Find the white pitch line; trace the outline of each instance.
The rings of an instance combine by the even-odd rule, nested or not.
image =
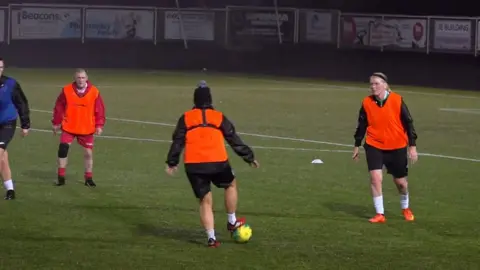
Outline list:
[[[285,137],[268,135],[249,133],[238,132],[238,134],[241,134],[249,136],[254,136],[263,138],[267,138],[284,140],[313,143],[320,144],[340,146],[347,147],[352,147],[352,144],[346,144],[330,142],[320,141],[305,139],[289,137]],[[447,159],[467,161],[480,162],[480,159],[453,156],[428,153],[418,153],[419,156],[427,156]],[[175,126],[175,125],[167,123],[148,121],[136,120],[117,118],[106,118],[108,119],[117,121],[132,122],[137,123],[157,125],[166,126]],[[145,140],[160,141],[153,139],[146,139],[130,138],[131,140],[135,140],[140,141]],[[31,109],[31,111],[51,113],[50,111],[45,110],[41,110]],[[120,138],[129,138],[127,137],[117,137]],[[47,130],[40,130],[43,131],[49,131]],[[299,150],[301,149],[295,148],[293,148]],[[342,151],[341,149],[337,151]]]
[[[347,147],[351,147],[351,144],[344,144],[332,142],[312,140],[306,139],[279,136],[259,134],[253,133],[238,132],[238,134],[256,137],[275,139],[286,140],[300,142],[305,142],[319,144],[339,146]],[[158,122],[138,120],[119,118],[113,118],[107,117],[107,120],[111,120],[125,122],[137,123],[142,124],[146,124],[164,126],[174,127],[175,125],[170,123]],[[32,111],[44,113],[52,113],[51,111],[34,109],[30,109]]]
[[[318,88],[333,88],[345,90],[368,91],[368,87],[362,88],[364,87],[350,86],[338,85],[326,83],[325,84],[319,83],[314,83],[298,81],[279,80],[259,78],[249,78],[249,80],[255,80],[260,82],[271,83],[275,83],[284,85],[289,84],[298,86],[303,85],[309,88],[315,87]],[[476,96],[439,93],[421,92],[417,91],[401,90],[401,85],[398,90],[392,89],[396,92],[402,93],[415,94],[427,96],[433,96],[446,97],[468,99],[476,99],[480,98]],[[226,78],[245,81],[245,78],[232,76],[226,76]]]
[[[224,90],[253,90],[257,91],[261,90],[272,91],[313,91],[311,92],[320,91],[336,91],[340,90],[347,91],[360,91],[368,93],[368,87],[344,86],[340,85],[302,82],[294,81],[279,80],[257,79],[253,78],[248,80],[254,80],[274,84],[282,84],[284,87],[276,87],[254,86],[247,85],[239,87],[231,86],[223,86],[220,83],[217,88]],[[145,85],[141,86],[135,85],[120,85],[98,84],[98,88],[119,88],[126,89],[124,88],[139,89],[137,88],[154,90],[159,89],[193,89],[195,86],[169,85]],[[401,86],[399,90],[393,89],[397,92],[427,96],[434,96],[455,98],[468,99],[476,99],[480,98],[476,96],[439,93],[423,92],[419,91],[401,90]],[[60,88],[64,85],[35,85],[35,87],[41,86],[43,87]],[[239,79],[246,80],[243,78],[230,77],[230,79]],[[24,84],[27,86],[34,86],[29,84]]]
[[[251,86],[225,86],[221,84],[215,88],[223,90],[253,90],[257,91],[261,90],[282,91],[333,91],[338,90],[333,88],[317,87],[291,86],[293,87],[273,87]],[[102,88],[130,89],[145,89],[152,90],[167,89],[178,90],[176,89],[185,90],[193,90],[196,86],[186,85],[143,85],[139,86],[121,84],[117,85],[110,85],[106,84],[104,85],[100,84],[96,84],[97,87]],[[32,87],[40,87],[57,88],[59,89],[63,87],[63,85],[50,85],[46,84],[40,85],[35,85],[25,84],[25,86]]]
[[[480,114],[480,109],[469,109],[445,108],[441,108],[439,109],[440,111],[451,112],[463,113],[470,114]]]
[[[308,148],[301,148],[285,147],[255,146],[251,146],[252,148],[257,149],[275,150],[298,151],[309,151],[322,152],[345,153],[351,153],[351,151],[345,150],[322,149]],[[121,136],[100,135],[95,137],[98,138],[113,139],[122,140],[148,142],[171,143],[171,140],[166,140],[146,138],[125,137]],[[33,128],[30,130],[46,133],[53,132],[50,130]]]

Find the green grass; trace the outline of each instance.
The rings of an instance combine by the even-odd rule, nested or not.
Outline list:
[[[480,109],[480,93],[394,86],[404,97],[413,115],[419,136],[418,145],[419,152],[452,157],[424,156],[411,169],[411,204],[417,219],[414,223],[406,223],[401,218],[398,194],[387,175],[384,194],[388,223],[374,226],[366,221],[373,211],[364,155],[359,163],[352,162],[350,152],[360,101],[367,93],[367,85],[343,84],[333,82],[265,77],[230,74],[92,70],[89,78],[99,86],[107,106],[107,116],[173,124],[184,111],[191,108],[193,89],[198,80],[205,79],[212,86],[215,105],[232,119],[240,132],[307,139],[320,142],[308,142],[242,135],[247,144],[265,147],[254,150],[262,166],[259,170],[251,169],[230,151],[231,159],[239,180],[240,198],[238,215],[246,216],[253,229],[253,238],[247,245],[233,244],[225,230],[226,215],[223,210],[222,190],[214,190],[217,232],[224,245],[214,250],[205,248],[205,234],[200,226],[195,199],[182,170],[173,178],[163,172],[168,143],[99,138],[96,143],[94,177],[98,185],[96,189],[84,188],[81,149],[76,145],[71,149],[67,185],[60,188],[51,186],[56,177],[56,155],[59,139],[46,132],[33,131],[25,140],[17,136],[9,149],[18,196],[17,201],[0,201],[0,269],[455,269],[478,269],[480,261],[479,226],[480,122],[479,114],[439,111],[439,108]],[[26,91],[33,109],[50,111],[60,88],[72,78],[72,70],[43,70],[9,69],[8,73],[18,79]],[[105,129],[106,136],[169,140],[173,127],[142,123],[131,123],[109,120]],[[34,111],[31,116],[35,129],[50,130],[51,114]],[[326,162],[320,165],[309,164],[315,157]],[[478,162],[461,160],[454,157],[470,158]],[[264,149],[269,147],[282,147],[294,149]]]

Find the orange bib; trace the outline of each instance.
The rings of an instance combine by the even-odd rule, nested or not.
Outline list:
[[[184,159],[184,164],[193,163],[200,163],[223,162],[227,161],[228,157],[223,135],[220,129],[223,119],[223,115],[221,112],[210,109],[203,110],[199,109],[194,109],[184,113],[185,124],[187,129]]]
[[[79,97],[72,84],[68,84],[63,88],[63,92],[66,98],[66,109],[64,118],[62,122],[62,129],[67,132],[78,135],[86,135],[93,134],[96,128],[95,123],[95,106],[96,100],[99,94],[99,90],[94,86],[92,85],[87,93],[83,97]]]
[[[378,106],[375,100],[370,97],[366,97],[363,101],[362,105],[367,115],[368,124],[366,133],[366,143],[379,149],[386,150],[391,150],[405,148],[408,144],[408,137],[401,120],[401,112],[402,100],[401,96],[391,91],[383,107]]]

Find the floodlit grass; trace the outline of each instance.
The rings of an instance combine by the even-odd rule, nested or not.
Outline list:
[[[478,269],[480,261],[479,234],[480,150],[480,94],[472,92],[394,86],[404,97],[413,115],[419,136],[418,150],[434,156],[424,156],[410,169],[411,204],[417,219],[413,224],[402,220],[398,195],[388,176],[385,181],[385,204],[388,222],[381,225],[368,224],[367,219],[374,214],[364,158],[358,163],[352,162],[350,153],[358,110],[363,97],[368,94],[366,86],[297,79],[293,80],[235,74],[92,70],[89,77],[100,89],[106,103],[108,120],[104,136],[96,140],[94,174],[98,187],[92,190],[83,186],[82,150],[75,144],[70,151],[70,164],[67,170],[67,185],[59,188],[51,185],[56,178],[56,157],[58,138],[47,132],[33,131],[25,140],[17,136],[9,148],[18,200],[0,202],[0,269]],[[247,143],[253,146],[262,167],[258,170],[251,169],[230,151],[232,162],[239,180],[240,198],[238,215],[246,217],[253,230],[253,239],[245,245],[234,244],[226,231],[226,215],[223,210],[222,191],[214,188],[218,239],[224,244],[218,249],[206,249],[206,236],[200,225],[195,199],[183,171],[172,178],[164,174],[164,164],[174,123],[183,112],[192,106],[193,90],[199,79],[205,79],[212,87],[215,105],[233,121]],[[34,70],[12,69],[6,71],[20,81],[31,103],[33,128],[50,131],[51,110],[61,87],[72,78],[73,70]],[[324,165],[309,164],[315,158],[323,159]],[[121,119],[139,120],[127,123]],[[457,111],[441,111],[452,107]]]

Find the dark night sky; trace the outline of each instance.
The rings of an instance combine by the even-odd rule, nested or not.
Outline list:
[[[310,8],[337,9],[346,12],[379,13],[391,13],[410,15],[433,15],[456,16],[465,16],[480,17],[480,0],[435,0],[397,0],[393,1],[385,0],[278,0],[279,5],[284,6],[290,6]],[[175,0],[31,0],[27,1],[17,0],[0,0],[0,5],[6,5],[10,3],[20,3],[24,2],[33,3],[53,3],[76,4],[120,5],[159,6],[166,7],[168,6],[175,7]],[[223,7],[226,5],[262,5],[264,6],[273,5],[274,0],[179,0],[181,6],[186,7],[198,6],[202,2],[211,7]]]

